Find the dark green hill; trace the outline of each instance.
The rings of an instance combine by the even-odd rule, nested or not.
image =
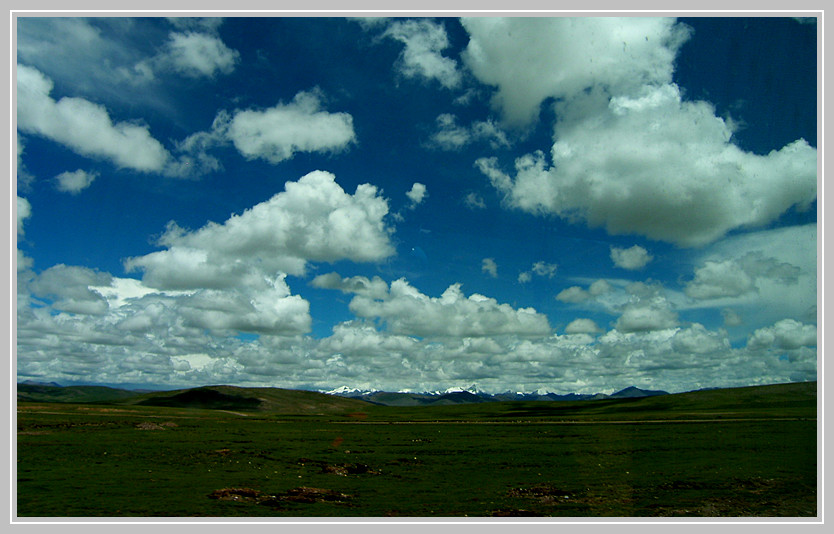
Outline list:
[[[161,406],[184,408],[192,408],[230,410],[256,410],[263,404],[260,399],[243,395],[237,395],[227,394],[211,388],[197,388],[187,390],[171,395],[155,395],[137,402],[138,405]]]
[[[416,394],[374,393],[363,400],[308,391],[273,388],[246,388],[230,386],[211,386],[170,391],[140,393],[99,386],[76,386],[64,387],[18,384],[18,401],[150,406],[220,410],[239,412],[308,415],[331,415],[363,412],[370,419],[423,420],[475,419],[496,420],[526,419],[595,420],[677,420],[787,417],[816,418],[817,383],[810,382],[736,388],[703,390],[684,393],[652,396],[554,402],[528,401],[476,402],[469,395],[452,394],[449,398]]]
[[[89,403],[110,402],[136,397],[136,392],[102,386],[71,386],[63,387],[55,385],[35,384],[17,384],[17,400],[27,402]]]
[[[817,404],[817,381],[809,382],[693,391],[685,393],[631,398],[611,398],[587,401],[556,403],[516,403],[508,409],[506,416],[577,418],[581,419],[586,417],[602,420],[627,420],[696,419],[700,417],[719,419],[762,417],[815,417]]]
[[[123,400],[121,404],[129,404],[186,408],[217,409],[215,410],[270,412],[289,414],[329,414],[341,412],[360,411],[369,407],[370,403],[355,399],[343,398],[310,391],[273,388],[246,388],[231,386],[209,386],[175,391],[147,393]]]

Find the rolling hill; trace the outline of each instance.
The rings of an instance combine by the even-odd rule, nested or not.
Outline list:
[[[21,402],[126,405],[219,410],[236,412],[314,415],[326,415],[365,412],[373,408],[406,410],[401,414],[421,415],[444,418],[450,417],[527,418],[552,417],[565,418],[600,417],[604,419],[668,419],[693,417],[695,413],[725,418],[754,416],[758,413],[806,416],[816,410],[817,384],[810,382],[705,390],[674,394],[629,388],[608,396],[579,400],[567,395],[561,402],[538,400],[502,400],[499,396],[490,400],[469,392],[458,391],[440,395],[378,392],[357,398],[350,398],[309,391],[274,388],[248,388],[220,385],[167,391],[137,392],[98,386],[58,386],[18,384],[17,400]]]

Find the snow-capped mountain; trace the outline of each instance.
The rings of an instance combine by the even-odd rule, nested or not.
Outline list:
[[[474,385],[463,387],[457,386],[441,390],[419,393],[403,391],[399,392],[387,392],[379,390],[370,390],[343,386],[323,393],[345,397],[356,398],[377,404],[400,406],[413,406],[435,404],[453,404],[510,401],[571,401],[594,400],[609,398],[632,398],[668,394],[664,391],[643,390],[632,386],[609,395],[601,393],[593,394],[578,394],[574,393],[562,394],[553,393],[544,388],[540,388],[536,391],[531,393],[508,391],[504,393],[485,393]]]
[[[327,391],[323,390],[319,390],[319,392],[332,395],[351,397],[365,395],[374,393],[378,391],[373,389],[366,389],[352,388],[346,385],[344,385],[339,387],[332,390]]]

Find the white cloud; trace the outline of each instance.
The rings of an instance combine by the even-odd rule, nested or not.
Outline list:
[[[150,135],[148,127],[126,122],[113,123],[106,109],[85,99],[65,97],[56,102],[49,95],[53,87],[53,82],[34,68],[19,64],[17,68],[17,126],[21,131],[42,136],[59,143],[84,156],[110,160],[118,166],[145,172],[162,171],[171,156],[160,143]]]
[[[556,297],[557,300],[568,303],[578,303],[598,297],[607,293],[612,289],[610,284],[604,280],[597,280],[591,284],[587,290],[577,286],[573,286],[561,291]]]
[[[482,83],[498,87],[492,105],[501,111],[507,124],[525,127],[537,118],[540,104],[549,97],[569,100],[589,87],[600,86],[614,94],[629,93],[646,84],[660,84],[671,82],[676,52],[689,36],[688,28],[668,18],[550,17],[525,17],[513,18],[477,17],[460,20],[471,38],[462,56],[464,63]]]
[[[345,293],[352,293],[369,297],[375,299],[382,299],[386,297],[388,292],[388,284],[377,275],[372,279],[362,276],[356,276],[347,278],[343,278],[335,272],[316,276],[310,283],[312,286],[325,289],[337,289]]]
[[[539,261],[534,263],[532,267],[532,271],[536,274],[540,276],[546,276],[551,279],[554,276],[558,266],[557,264],[553,264],[542,261]]]
[[[321,109],[321,99],[318,91],[298,93],[289,104],[282,103],[262,111],[252,110],[236,111],[233,116],[223,112],[219,113],[213,125],[213,135],[220,139],[230,139],[241,154],[250,159],[261,158],[273,163],[279,163],[292,157],[297,152],[333,152],[342,150],[355,140],[352,116],[346,113],[330,113]]]
[[[337,184],[333,175],[322,171],[315,171],[304,176],[296,182],[287,182],[284,191],[238,215],[234,215],[222,224],[210,223],[195,232],[187,232],[174,225],[170,226],[159,242],[168,249],[127,260],[125,264],[128,270],[144,270],[143,280],[149,286],[164,289],[207,288],[219,289],[243,285],[255,287],[263,285],[265,277],[277,272],[302,275],[308,262],[332,262],[345,259],[360,262],[378,261],[395,253],[389,241],[390,230],[383,220],[388,212],[387,200],[378,195],[377,187],[367,184],[359,185],[353,195],[348,194]]]
[[[48,269],[36,276],[30,283],[31,291],[38,296],[53,299],[52,308],[78,314],[101,315],[108,311],[108,302],[101,294],[91,289],[90,286],[109,285],[112,277],[106,273],[102,273],[85,268],[59,264]]]
[[[112,278],[108,287],[85,285],[105,282],[101,274],[83,268],[59,266],[37,281],[45,288],[81,302],[101,294],[110,304],[101,315],[88,315],[26,304],[18,313],[18,369],[21,377],[42,376],[69,383],[83,375],[87,381],[144,383],[175,386],[220,383],[259,386],[272,386],[331,389],[339,385],[421,391],[458,386],[465,381],[487,391],[611,392],[630,385],[679,392],[709,386],[736,386],[816,379],[815,327],[786,320],[755,333],[746,348],[732,349],[723,330],[710,330],[696,323],[688,327],[628,332],[614,329],[602,335],[593,320],[572,320],[563,336],[550,333],[546,319],[532,310],[517,310],[481,295],[463,296],[456,284],[438,298],[427,297],[401,279],[388,286],[381,279],[343,278],[334,273],[317,277],[317,284],[357,294],[350,306],[361,319],[335,325],[331,336],[319,340],[304,335],[309,317],[305,300],[290,295],[282,277],[275,279],[275,292],[242,288],[161,293],[130,279]],[[634,297],[647,298],[659,288],[639,284],[629,289]],[[236,329],[261,334],[255,341],[245,341],[232,337]],[[376,324],[388,325],[383,331]]]
[[[646,87],[639,98],[610,97],[596,90],[561,106],[550,163],[541,151],[515,159],[515,177],[502,172],[496,158],[480,158],[476,164],[504,196],[506,205],[536,214],[554,214],[575,223],[585,222],[590,227],[604,227],[611,234],[637,234],[687,247],[699,246],[714,242],[733,229],[765,225],[794,206],[805,210],[816,197],[816,150],[800,139],[766,155],[744,152],[730,142],[731,130],[706,102],[683,102],[675,85]]]
[[[638,282],[629,285],[626,289],[631,296],[631,300],[622,308],[622,313],[615,323],[615,327],[618,331],[628,333],[669,329],[678,326],[678,317],[671,304],[664,295],[661,287]]]
[[[497,278],[498,274],[498,268],[496,263],[493,258],[484,258],[482,261],[482,272],[489,274],[492,278]]]
[[[90,186],[94,180],[98,177],[98,173],[94,172],[88,172],[80,169],[72,172],[66,171],[61,173],[55,177],[57,183],[56,186],[59,191],[67,192],[71,194],[78,194],[84,189]]]
[[[115,39],[106,31],[111,24],[116,25],[124,22],[125,26],[116,30],[120,37],[124,37],[124,30],[133,25],[130,19],[118,17],[93,19],[78,17],[18,17],[17,22],[17,52],[18,62],[36,67],[64,86],[83,94],[95,94],[101,96],[136,98],[136,94],[125,95],[125,87],[118,82],[124,81],[123,66],[140,60],[141,52]]]
[[[412,337],[382,333],[371,326],[358,321],[336,324],[331,336],[323,340],[318,349],[329,353],[342,355],[346,357],[354,356],[366,360],[371,356],[381,357],[383,361],[390,361],[400,355],[411,353],[417,349],[419,342]]]
[[[211,33],[215,33],[223,23],[225,19],[218,17],[167,17],[168,22],[178,29],[182,30],[203,31]]]
[[[696,270],[695,279],[687,284],[685,291],[688,296],[698,299],[709,299],[723,297],[736,297],[755,290],[753,278],[747,273],[733,260],[728,260],[721,262],[708,261],[703,266]]]
[[[382,27],[386,25],[390,19],[389,17],[349,17],[349,19],[359,23],[362,26],[363,30],[368,30]]]
[[[688,296],[698,299],[711,299],[727,297],[738,297],[757,290],[757,282],[766,279],[783,285],[795,285],[798,281],[801,268],[786,262],[780,262],[774,258],[765,258],[761,252],[749,252],[742,257],[720,261],[706,261],[703,266],[696,269],[694,279],[687,283],[685,291]]]
[[[24,235],[24,221],[31,216],[31,205],[26,198],[16,197],[17,217],[17,235]]]
[[[461,82],[461,76],[457,69],[457,65],[454,60],[442,56],[441,52],[449,46],[448,38],[444,26],[426,19],[390,23],[383,35],[404,43],[405,47],[399,58],[399,72],[408,78],[421,77],[428,79],[435,79],[446,88],[457,88]]]
[[[542,261],[537,261],[532,266],[531,271],[525,271],[520,273],[517,280],[521,283],[529,282],[532,278],[533,273],[540,276],[551,278],[555,275],[558,265],[556,264],[552,264]]]
[[[464,203],[466,207],[473,210],[478,209],[485,209],[486,207],[483,197],[473,192],[469,192],[464,199]]]
[[[726,308],[721,310],[723,321],[724,319],[724,325],[728,327],[741,326],[744,322],[742,316],[737,312],[729,308]]]
[[[741,326],[741,316],[748,329],[774,323],[784,318],[790,318],[807,323],[817,322],[817,236],[816,223],[740,234],[720,241],[702,251],[694,259],[694,278],[685,281],[684,290],[686,298],[676,303],[679,309],[704,308],[728,309],[733,312],[726,326]],[[735,335],[743,333],[736,329]]]
[[[185,33],[171,32],[163,52],[149,61],[154,67],[170,68],[184,75],[191,77],[214,77],[217,73],[230,74],[239,60],[240,54],[235,50],[230,49],[216,36],[204,33],[190,31]]]
[[[349,306],[352,312],[361,318],[378,318],[386,323],[390,332],[395,334],[433,338],[438,337],[478,337],[506,335],[535,336],[548,335],[550,331],[548,319],[531,308],[514,309],[507,304],[500,304],[494,299],[477,294],[464,297],[459,284],[453,284],[438,298],[429,297],[421,293],[402,278],[391,283],[388,295],[381,299],[359,294],[353,298]]]
[[[694,323],[689,328],[678,330],[671,339],[672,347],[677,352],[693,354],[705,354],[714,353],[720,351],[729,351],[730,347],[730,343],[726,336],[726,332],[721,331],[715,332],[708,331],[704,326],[698,323]]]
[[[20,192],[27,192],[30,190],[31,184],[34,180],[34,176],[27,170],[23,161],[22,157],[25,151],[23,136],[19,132],[16,136],[16,146],[17,150],[16,169],[17,191]]]
[[[412,201],[411,207],[421,204],[427,195],[426,190],[426,186],[421,183],[414,183],[411,189],[406,193],[407,197]]]
[[[636,270],[640,269],[650,262],[653,258],[644,248],[634,244],[632,248],[625,249],[614,247],[610,247],[610,256],[615,265],[624,269],[632,270]]]
[[[798,349],[802,347],[815,347],[817,343],[817,329],[815,325],[807,324],[791,319],[783,319],[769,327],[758,329],[749,337],[747,347],[756,350],[770,348],[788,350]]]
[[[226,290],[203,289],[189,296],[180,298],[178,304],[178,313],[182,316],[186,326],[192,326],[230,335],[237,331],[275,335],[289,335],[309,332],[312,320],[309,311],[309,303],[299,296],[290,294],[290,290],[284,279],[286,275],[282,275],[267,281],[267,287],[251,288],[245,287]]]
[[[578,318],[569,323],[565,328],[565,334],[594,334],[602,332],[598,325],[594,321],[590,319]]]
[[[474,122],[468,127],[458,125],[456,115],[445,113],[440,115],[436,118],[437,129],[430,138],[430,145],[446,150],[458,150],[469,144],[480,141],[488,141],[492,149],[509,146],[510,142],[505,132],[491,120]]]

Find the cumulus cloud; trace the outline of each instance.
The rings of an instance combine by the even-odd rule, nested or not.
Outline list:
[[[22,158],[25,148],[23,137],[18,131],[16,138],[17,157],[16,160],[16,170],[17,188],[18,192],[28,192],[34,178],[25,166]]]
[[[419,341],[411,337],[399,335],[393,335],[380,332],[372,326],[358,321],[345,322],[334,326],[332,335],[322,341],[319,350],[348,357],[353,356],[367,361],[370,357],[382,357],[389,361],[399,356],[411,353],[418,349]]]
[[[180,30],[202,31],[210,33],[216,33],[219,28],[223,23],[225,19],[218,17],[168,17],[167,21],[176,28]]]
[[[382,299],[386,297],[388,292],[388,284],[378,276],[374,276],[372,280],[363,276],[358,276],[343,278],[337,273],[333,272],[317,276],[309,283],[314,287],[326,289],[336,289],[346,293],[351,293],[365,296],[376,299]]]
[[[743,318],[737,311],[727,308],[721,310],[723,320],[725,326],[730,327],[739,326],[743,324]]]
[[[539,261],[534,263],[532,267],[532,271],[536,274],[540,276],[545,276],[551,279],[555,274],[557,268],[558,268],[557,264],[553,264],[542,261]]]
[[[349,306],[352,312],[362,318],[377,318],[385,322],[391,333],[409,336],[428,337],[478,337],[508,335],[533,336],[549,335],[550,329],[547,318],[532,308],[515,309],[507,304],[500,304],[494,299],[478,294],[465,297],[458,284],[453,284],[438,298],[426,296],[413,287],[404,278],[391,282],[388,294],[383,298],[374,298],[361,294],[355,295]]]
[[[53,82],[33,67],[17,64],[17,128],[24,132],[41,136],[63,145],[83,156],[106,159],[121,167],[146,172],[161,171],[171,157],[159,141],[152,137],[147,127],[127,122],[114,123],[104,107],[81,98],[64,97],[56,101],[49,96],[53,88]]]
[[[570,322],[565,328],[565,334],[594,334],[602,332],[602,330],[594,321],[590,319],[579,318]]]
[[[55,177],[57,183],[56,186],[59,191],[67,192],[74,195],[79,193],[91,185],[94,180],[98,177],[98,173],[94,172],[88,172],[81,169],[72,172],[66,171],[59,174]]]
[[[123,36],[130,31],[132,20],[119,17],[88,18],[76,17],[18,17],[17,22],[17,62],[33,66],[57,80],[61,86],[66,87],[83,94],[93,94],[107,98],[128,99],[143,98],[141,94],[128,91],[121,82],[131,82],[140,78],[137,72],[126,76],[126,65],[131,65],[142,59],[142,53],[111,36],[115,34]]]
[[[429,145],[445,150],[458,150],[470,144],[480,141],[487,141],[492,149],[510,146],[510,142],[505,132],[491,120],[485,121],[475,121],[468,127],[457,124],[457,118],[454,114],[443,113],[436,118],[437,129],[430,138]]]
[[[597,280],[591,284],[587,290],[577,286],[569,287],[557,294],[556,299],[568,303],[580,303],[608,293],[612,289],[610,284],[604,280]]]
[[[309,311],[309,302],[297,295],[292,295],[286,282],[284,273],[273,279],[268,279],[266,287],[252,288],[244,287],[227,290],[204,289],[186,297],[181,297],[177,304],[179,313],[183,318],[185,325],[208,329],[220,333],[232,334],[237,331],[275,335],[288,335],[309,332],[312,320]]]
[[[360,262],[378,261],[394,253],[389,237],[391,230],[386,226],[384,218],[388,212],[387,200],[379,196],[377,188],[368,184],[359,185],[353,195],[348,194],[337,184],[333,175],[322,171],[315,171],[304,176],[296,182],[287,182],[284,191],[238,215],[234,215],[222,224],[210,223],[197,231],[187,232],[172,223],[159,241],[167,249],[142,256],[128,259],[124,265],[130,271],[140,269],[144,271],[143,279],[147,285],[163,289],[209,288],[220,289],[243,284],[251,286],[263,285],[264,273],[282,272],[299,275],[304,274],[308,262],[332,262],[345,259]]]
[[[485,209],[486,207],[483,197],[474,192],[469,192],[464,198],[464,205],[468,208],[473,210],[480,209]]]
[[[610,247],[610,256],[615,265],[621,268],[631,270],[637,270],[642,268],[654,258],[644,248],[634,244],[633,247],[626,249],[615,247]]]
[[[786,350],[798,349],[802,347],[814,347],[817,343],[817,326],[810,324],[805,324],[792,319],[783,319],[771,326],[755,330],[748,340],[747,346],[754,350],[770,348]]]
[[[623,308],[620,316],[615,323],[615,327],[618,331],[627,333],[632,332],[650,331],[667,329],[676,327],[678,323],[678,315],[672,308],[671,304],[664,295],[661,287],[637,282],[629,285],[626,289],[631,296],[630,300]]]
[[[521,272],[518,277],[518,281],[521,283],[525,283],[531,281],[533,274],[544,277],[553,278],[559,265],[549,263],[542,261],[538,261],[533,264],[530,271]]]
[[[465,64],[481,83],[497,87],[492,106],[501,111],[506,122],[515,126],[527,126],[537,118],[540,105],[547,98],[570,99],[591,87],[600,86],[614,94],[629,93],[644,85],[668,83],[672,80],[673,64],[678,48],[690,37],[687,27],[668,18],[549,17],[498,18],[493,16],[461,19],[470,39],[462,58]]]
[[[26,198],[16,197],[17,229],[17,235],[24,235],[24,221],[31,216],[31,205]]]
[[[482,272],[489,274],[492,278],[497,278],[498,274],[498,268],[496,263],[493,258],[484,258],[482,261]]]
[[[240,110],[231,115],[226,112],[220,112],[214,122],[211,134],[202,141],[228,139],[248,159],[260,158],[273,163],[279,163],[292,157],[297,152],[336,152],[344,149],[355,140],[352,116],[346,113],[332,113],[322,110],[321,94],[317,91],[298,93],[290,103],[280,103],[273,107],[263,110]]]
[[[398,60],[398,68],[400,73],[407,78],[419,77],[431,80],[435,79],[443,86],[450,89],[458,87],[461,82],[461,76],[454,60],[442,56],[441,52],[449,46],[449,41],[444,26],[428,19],[421,19],[390,23],[383,36],[392,38],[406,45]]]
[[[184,33],[178,32],[170,32],[169,39],[162,52],[147,61],[153,68],[171,69],[189,77],[215,77],[218,73],[230,74],[239,60],[240,54],[235,50],[228,48],[217,36],[200,32],[188,31]]]
[[[707,261],[695,271],[695,278],[686,284],[685,293],[689,296],[696,299],[712,299],[728,297],[738,297],[751,292],[757,291],[757,280],[768,279],[781,284],[789,285],[797,283],[801,268],[786,262],[780,262],[774,258],[765,256],[759,252],[750,252],[739,258],[720,261]]]
[[[33,279],[30,284],[33,293],[37,296],[53,299],[52,307],[59,310],[80,314],[99,315],[106,313],[108,309],[108,302],[101,294],[91,289],[90,286],[109,285],[111,280],[111,275],[86,268],[59,264],[46,270]]]
[[[730,343],[726,336],[726,332],[720,331],[713,332],[708,330],[699,323],[694,323],[686,329],[679,329],[671,339],[672,347],[676,352],[692,354],[705,354],[714,353],[720,351],[729,351],[730,347]]]
[[[816,197],[816,150],[800,139],[764,156],[742,151],[730,142],[732,131],[706,102],[683,102],[676,86],[647,87],[639,98],[609,97],[599,92],[585,95],[561,110],[550,162],[541,150],[515,159],[515,177],[501,170],[496,158],[479,158],[477,166],[503,195],[506,205],[536,214],[554,214],[574,223],[585,223],[591,227],[604,227],[611,235],[633,233],[687,247],[700,246],[716,241],[732,229],[766,225],[791,208],[806,209]]]
[[[411,207],[418,205],[423,202],[427,195],[426,190],[426,186],[421,183],[414,183],[411,189],[405,194],[411,201]]]
[[[316,277],[318,285],[357,294],[350,306],[359,318],[335,325],[331,336],[318,340],[305,335],[309,318],[305,301],[291,296],[282,276],[274,280],[274,291],[261,292],[245,288],[225,290],[158,291],[132,279],[113,278],[104,286],[106,276],[81,268],[60,266],[38,280],[41,292],[61,292],[62,298],[93,302],[89,292],[106,297],[109,307],[97,316],[44,307],[43,303],[18,312],[18,370],[21,377],[48,376],[57,381],[75,381],[79,375],[96,382],[131,382],[179,386],[221,382],[267,387],[279,380],[284,387],[332,389],[339,385],[420,391],[456,386],[464,379],[487,391],[610,392],[631,385],[677,392],[711,386],[724,387],[816,379],[815,328],[786,320],[755,333],[745,348],[731,348],[725,330],[709,330],[702,325],[627,332],[615,329],[601,335],[596,323],[585,318],[570,322],[564,335],[554,335],[546,326],[546,318],[530,310],[528,314],[480,295],[464,296],[455,284],[439,298],[429,298],[401,279],[388,285],[380,279],[342,278],[335,273]],[[232,335],[235,328],[261,335],[246,342]],[[658,288],[635,286],[630,292],[647,297]]]

